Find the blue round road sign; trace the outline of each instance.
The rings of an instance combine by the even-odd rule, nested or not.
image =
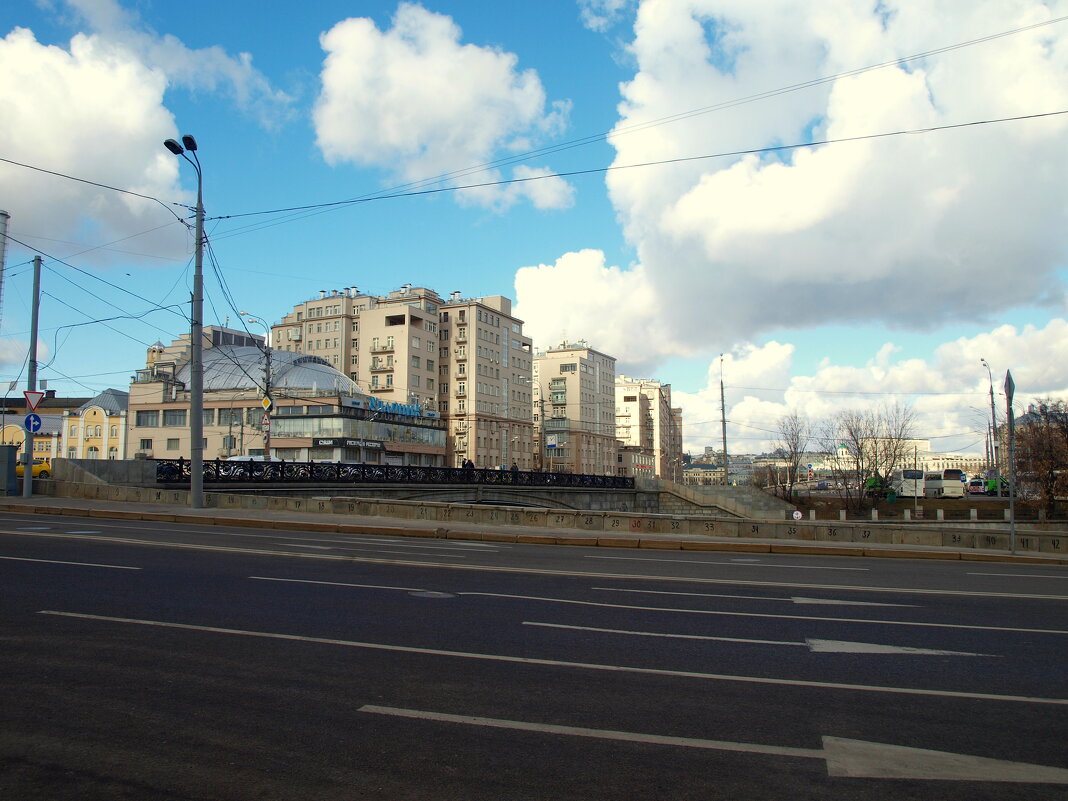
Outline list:
[[[42,428],[42,419],[38,414],[32,413],[27,415],[24,420],[24,426],[25,430],[31,433],[37,433]]]

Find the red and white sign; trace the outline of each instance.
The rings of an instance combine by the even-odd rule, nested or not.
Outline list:
[[[24,395],[29,411],[35,411],[38,405],[45,396],[45,393],[41,391],[35,391],[25,390]]]

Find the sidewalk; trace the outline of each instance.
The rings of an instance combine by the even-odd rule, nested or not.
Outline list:
[[[826,543],[798,540],[719,537],[685,534],[653,534],[642,532],[620,532],[602,537],[593,532],[545,528],[532,529],[514,525],[444,524],[428,521],[368,516],[348,516],[276,510],[258,516],[246,509],[194,508],[169,504],[141,503],[35,495],[31,498],[0,496],[0,512],[33,513],[192,524],[268,528],[328,533],[436,538],[508,543],[602,547],[866,557],[1010,562],[1068,566],[1067,558],[1037,554],[1015,555],[996,550],[972,549],[954,549],[949,547],[866,543]]]

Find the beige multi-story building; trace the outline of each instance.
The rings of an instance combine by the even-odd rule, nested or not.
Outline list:
[[[638,379],[622,375],[616,379],[615,388],[616,416],[616,434],[624,446],[637,449],[645,455],[646,461],[652,461],[656,475],[669,480],[681,475],[682,453],[682,409],[671,407],[671,385],[648,379]]]
[[[511,300],[502,296],[464,298],[460,292],[453,292],[440,308],[440,380],[439,411],[448,424],[449,444],[454,466],[461,466],[466,458],[477,467],[508,468],[514,463],[521,471],[534,469],[533,393],[532,388],[533,353],[531,339],[523,334],[523,322],[511,315]]]
[[[423,415],[445,419],[448,433],[446,465],[458,467],[469,460],[479,467],[509,467],[513,462],[524,471],[532,468],[531,340],[522,334],[522,321],[511,315],[511,300],[502,296],[467,298],[454,291],[446,301],[432,289],[407,285],[384,296],[367,295],[355,287],[319,292],[319,297],[303,302],[271,328],[274,349],[319,356],[344,373],[362,389],[383,403],[415,407]]]
[[[69,458],[82,459],[103,459],[114,460],[127,458],[127,419],[128,393],[109,388],[73,411],[64,411],[61,429],[62,442],[59,449],[60,454]]]
[[[539,449],[542,459],[541,469],[592,475],[618,475],[619,448],[616,432],[615,391],[615,358],[593,349],[586,342],[570,343],[564,342],[537,355],[534,360],[534,401],[537,407]]]

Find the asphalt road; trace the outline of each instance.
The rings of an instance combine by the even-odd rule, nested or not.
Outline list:
[[[0,519],[1,665],[6,693],[0,708],[0,798],[9,799],[746,799],[1064,799],[1068,786],[1068,569],[1056,566],[581,548],[314,534],[10,514]]]

